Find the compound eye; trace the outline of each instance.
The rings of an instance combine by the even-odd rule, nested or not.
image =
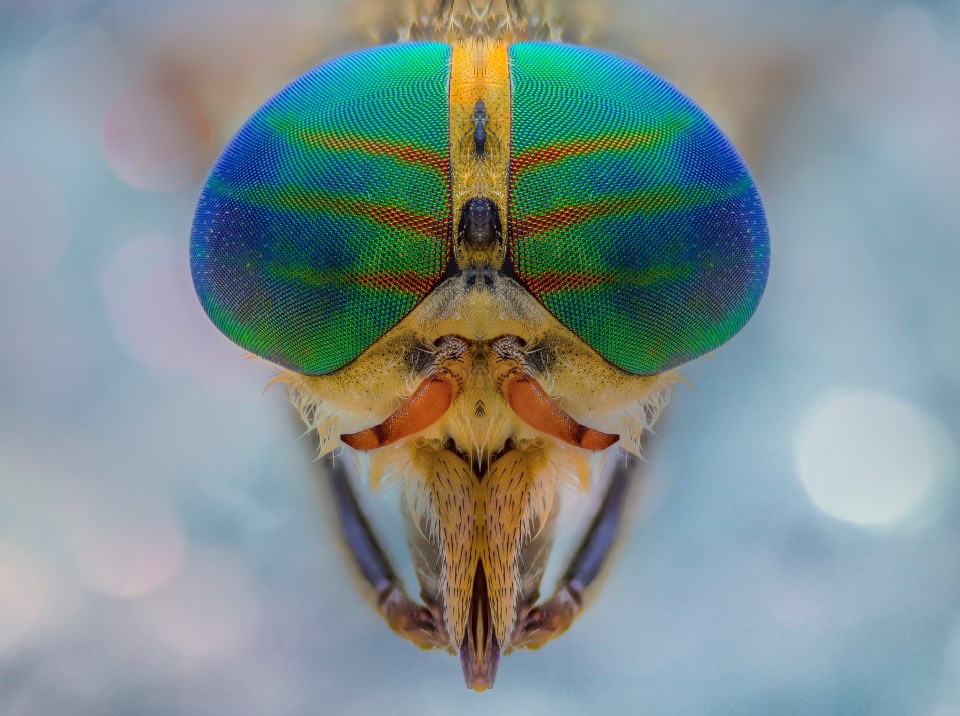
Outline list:
[[[510,48],[512,95],[509,251],[513,268],[522,283],[551,313],[611,363],[633,374],[655,374],[690,360],[723,344],[745,324],[758,304],[766,282],[769,263],[769,237],[764,211],[753,180],[738,153],[706,114],[670,84],[642,66],[602,51],[556,44],[518,43]]]
[[[211,172],[198,205],[191,237],[191,263],[194,282],[201,303],[217,327],[238,345],[279,365],[307,374],[326,374],[348,364],[405,316],[437,285],[450,259],[451,223],[448,136],[449,47],[440,43],[417,43],[374,48],[336,58],[300,76],[255,113],[226,148]]]

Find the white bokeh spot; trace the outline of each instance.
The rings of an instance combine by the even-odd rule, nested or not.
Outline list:
[[[926,505],[937,484],[948,474],[955,462],[955,445],[940,423],[914,406],[882,393],[846,390],[834,394],[817,406],[802,425],[795,443],[795,465],[802,483],[812,502],[825,513],[838,519],[862,526],[880,526],[893,524],[914,515]]]

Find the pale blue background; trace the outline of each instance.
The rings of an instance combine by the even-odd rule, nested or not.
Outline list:
[[[377,26],[378,2],[81,2],[4,0],[0,16],[0,713],[11,716],[447,713],[951,716],[960,713],[960,501],[955,458],[960,409],[960,41],[960,6],[954,3],[700,1],[614,2],[588,8],[598,44],[642,59],[704,104],[746,152],[768,206],[774,250],[769,290],[753,322],[711,359],[691,365],[649,454],[649,488],[599,596],[569,634],[541,651],[506,658],[492,693],[466,692],[456,658],[420,651],[393,636],[361,600],[331,538],[329,518],[311,481],[310,450],[277,388],[260,397],[271,370],[244,359],[206,321],[191,292],[186,262],[192,209],[206,168],[246,116],[292,76],[327,56],[371,42],[363,29]],[[914,510],[867,529],[816,507],[798,476],[797,446],[812,416],[832,394],[879,393],[923,418],[939,460]],[[862,496],[884,503],[884,483]]]

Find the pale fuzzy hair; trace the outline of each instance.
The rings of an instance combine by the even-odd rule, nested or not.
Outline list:
[[[398,365],[396,361],[375,361],[364,362],[365,371],[352,371],[349,376],[312,377],[290,370],[282,370],[267,385],[280,384],[285,386],[290,403],[297,409],[309,432],[315,432],[318,442],[318,458],[339,447],[341,434],[358,430],[380,422],[385,416],[383,406],[390,412],[411,395],[421,377]],[[392,386],[394,394],[389,396],[390,389],[384,386]]]
[[[600,418],[592,427],[605,428],[620,432],[620,445],[629,452],[642,457],[642,441],[645,434],[652,429],[662,411],[670,402],[675,384],[686,381],[678,371],[670,371],[651,378],[647,391],[624,404],[620,402],[613,411],[591,406],[571,406]],[[350,408],[339,401],[334,402],[319,392],[310,377],[285,369],[268,384],[280,383],[285,385],[289,401],[297,409],[309,432],[315,432],[318,442],[318,457],[327,454],[339,446],[339,434],[357,428],[357,420]],[[406,373],[403,393],[396,396],[398,405],[413,392],[420,377],[411,372]],[[561,398],[567,397],[548,373],[538,376],[549,393]],[[490,450],[489,436],[476,436],[476,446]],[[379,376],[375,374],[368,377],[371,389],[378,384]],[[601,391],[592,395],[602,400],[604,396]],[[458,420],[456,414],[450,419]],[[384,470],[385,474],[394,470]]]

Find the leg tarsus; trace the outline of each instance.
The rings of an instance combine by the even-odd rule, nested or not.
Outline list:
[[[511,643],[510,650],[522,648],[537,649],[567,631],[582,610],[582,597],[572,584],[563,584],[547,602],[539,606],[529,604],[521,608]]]
[[[518,648],[537,649],[566,631],[583,609],[585,592],[594,582],[610,553],[621,522],[631,479],[625,467],[619,466],[613,470],[610,484],[600,508],[563,576],[557,590],[543,605],[536,606],[537,595],[533,595],[520,609],[508,652]]]
[[[423,649],[440,648],[454,653],[444,622],[442,610],[437,605],[421,606],[410,599],[398,584],[392,583],[381,594],[378,609],[388,624],[395,632]]]
[[[362,513],[352,489],[345,469],[341,465],[332,469],[330,480],[343,539],[353,561],[365,581],[375,592],[378,610],[394,631],[424,649],[435,648],[451,649],[442,609],[437,605],[420,606],[407,596],[387,557]]]

